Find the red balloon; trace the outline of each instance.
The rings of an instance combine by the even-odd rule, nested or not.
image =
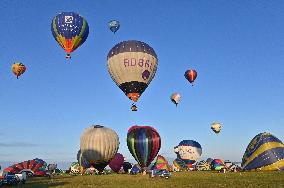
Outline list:
[[[195,70],[191,69],[189,70],[187,70],[184,75],[187,80],[193,85],[194,81],[195,80],[197,76],[197,72]]]
[[[119,172],[119,171],[121,168],[124,162],[124,158],[122,154],[118,153],[116,153],[113,159],[110,161],[109,166],[114,172]]]

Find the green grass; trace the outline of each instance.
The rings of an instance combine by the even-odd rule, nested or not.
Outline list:
[[[279,171],[273,172],[250,172],[226,173],[226,174],[214,172],[176,172],[172,173],[172,177],[169,179],[165,179],[157,177],[151,178],[147,175],[141,175],[115,174],[103,175],[93,175],[77,176],[61,175],[55,176],[50,179],[46,178],[30,178],[24,185],[20,185],[17,187],[26,188],[48,188],[46,187],[54,188],[58,187],[67,188],[86,188],[90,187],[95,188],[150,188],[154,187],[169,188],[173,187],[177,188],[200,187],[206,187],[210,188],[221,187],[239,187],[246,188],[265,187],[263,188],[272,187],[284,188],[284,172]]]

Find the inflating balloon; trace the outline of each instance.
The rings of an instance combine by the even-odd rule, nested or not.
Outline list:
[[[222,129],[222,127],[221,123],[215,122],[214,121],[211,125],[211,129],[217,134],[220,133],[221,129]]]
[[[124,161],[124,158],[122,154],[118,153],[117,152],[111,161],[110,160],[109,167],[115,172],[119,172],[119,171],[123,165]]]
[[[119,147],[119,140],[118,136],[114,130],[98,125],[96,125],[86,128],[82,134],[80,140],[80,154],[81,152],[83,158],[89,163],[87,164],[94,166],[98,171],[102,172],[104,169],[112,159],[117,152],[117,151]]]
[[[107,58],[107,62],[108,70],[112,79],[117,85],[125,94],[128,98],[134,102],[137,102],[139,98],[145,90],[149,85],[155,75],[157,68],[157,64],[158,60],[154,49],[147,44],[146,43],[134,40],[130,40],[121,42],[114,46],[109,52]]]
[[[161,146],[161,141],[159,133],[153,127],[147,126],[133,126],[128,130],[127,139],[127,145],[130,152],[134,158],[142,168],[147,167],[150,165],[150,164],[155,158],[158,153]]]
[[[177,106],[180,101],[181,97],[179,93],[173,93],[171,96],[171,101]]]
[[[120,24],[119,21],[115,20],[111,20],[109,23],[109,27],[112,32],[114,33],[120,28]]]
[[[284,170],[284,145],[280,139],[269,133],[260,133],[253,138],[247,147],[242,159],[242,163],[241,165],[243,169],[243,170],[247,171],[256,170],[267,171],[280,170]]]
[[[194,83],[194,82],[197,76],[197,72],[194,70],[187,70],[184,75],[187,80],[192,84],[193,87]]]
[[[51,26],[51,30],[53,35],[55,39],[59,44],[65,51],[67,55],[66,56],[67,60],[71,58],[71,52],[72,52],[85,42],[88,36],[89,32],[89,27],[87,22],[83,17],[76,13],[72,12],[62,12],[53,18]]]
[[[12,66],[12,71],[16,76],[17,80],[19,76],[23,74],[26,70],[26,68],[24,64],[16,62],[16,64],[15,62]]]

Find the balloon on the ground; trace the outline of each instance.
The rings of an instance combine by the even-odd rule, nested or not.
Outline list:
[[[13,64],[12,67],[12,71],[16,76],[17,80],[19,76],[23,74],[26,70],[26,68],[24,64],[22,63],[17,62]]]
[[[3,170],[4,172],[8,172],[12,173],[17,174],[23,171],[28,171],[32,173],[34,177],[35,176],[44,176],[46,175],[46,171],[47,163],[41,159],[37,158],[34,158],[36,159],[26,161],[19,163],[13,165]]]
[[[193,87],[194,83],[194,82],[197,77],[197,72],[195,70],[191,69],[189,70],[187,70],[184,75],[187,80],[192,84]]]
[[[89,32],[89,27],[87,21],[80,15],[76,13],[72,12],[62,12],[53,18],[51,25],[51,30],[54,38],[65,51],[67,55],[66,56],[67,60],[68,59],[72,58],[70,54],[85,42],[88,36]]]
[[[80,138],[80,154],[81,152],[83,158],[91,165],[95,167],[98,171],[102,172],[104,169],[112,159],[117,152],[119,147],[119,139],[117,133],[111,129],[98,125],[93,125],[93,126],[86,128],[82,134]]]
[[[180,168],[180,170],[188,170],[193,168],[193,164],[199,159],[202,153],[202,149],[201,145],[197,142],[193,140],[184,140],[180,142],[178,146],[175,147],[174,150],[177,155],[177,157],[174,161],[174,163],[173,163],[176,168]]]
[[[280,139],[269,133],[260,133],[253,138],[247,147],[242,159],[242,163],[241,165],[243,169],[243,170],[247,171],[254,170],[271,171],[278,170],[284,170],[284,145]]]
[[[130,152],[134,158],[142,168],[147,167],[148,167],[153,160],[154,160],[158,153],[160,149],[161,145],[161,139],[159,134],[155,128],[148,126],[133,126],[129,128],[127,136],[127,145]]]
[[[162,155],[158,155],[155,163],[153,166],[153,169],[164,169],[170,171],[171,171],[171,169],[167,160]]]
[[[221,123],[217,122],[213,122],[211,125],[211,129],[217,134],[220,133],[220,132],[222,128],[222,127]]]
[[[120,24],[119,21],[115,20],[111,20],[109,23],[109,27],[112,32],[114,33],[120,28]]]
[[[177,106],[181,99],[181,95],[178,93],[173,93],[171,96],[171,101]]]
[[[199,162],[195,165],[196,170],[201,171],[206,171],[211,170],[211,168],[210,164],[203,160]]]
[[[226,168],[224,161],[220,159],[214,159],[211,163],[211,169],[214,170],[219,171]]]
[[[119,171],[121,168],[124,162],[124,158],[122,154],[118,153],[117,152],[111,161],[110,160],[109,167],[115,172],[119,172]]]
[[[153,48],[144,42],[133,40],[125,41],[116,44],[109,52],[107,58],[107,62],[108,70],[110,75],[113,80],[117,85],[125,94],[131,101],[137,102],[139,98],[145,90],[149,85],[155,75],[157,69],[158,61],[157,56]]]

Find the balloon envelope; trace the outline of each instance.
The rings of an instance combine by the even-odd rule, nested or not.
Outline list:
[[[278,170],[284,170],[284,145],[280,139],[269,133],[260,133],[253,138],[247,147],[242,159],[242,165],[241,163],[242,168],[246,171],[255,170],[269,171]]]
[[[121,42],[114,46],[109,52],[107,58],[107,62],[108,70],[110,75],[113,80],[117,85],[125,94],[132,101],[136,102],[148,86],[152,80],[155,75],[157,69],[158,61],[157,56],[153,48],[147,44],[143,42],[134,40],[130,40]]]
[[[222,127],[221,123],[215,122],[211,124],[211,128],[214,132],[218,134],[221,130],[222,128]]]
[[[197,76],[197,72],[195,70],[191,69],[192,70],[187,70],[184,75],[187,80],[193,85],[194,82]]]
[[[80,147],[81,153],[83,157],[88,163],[89,164],[95,167],[98,171],[102,172],[117,152],[117,151],[119,147],[119,139],[117,133],[111,129],[98,125],[97,125],[86,128],[82,134],[80,140]]]
[[[76,13],[72,12],[62,12],[53,18],[51,25],[51,30],[54,38],[65,51],[67,54],[66,58],[71,58],[70,54],[86,41],[87,38],[89,33],[89,27],[87,22],[83,17]]]
[[[109,167],[115,172],[119,172],[119,171],[121,168],[124,162],[124,158],[122,154],[118,153],[117,152],[111,161],[110,160]]]
[[[153,127],[147,126],[133,126],[128,130],[127,139],[127,145],[129,150],[132,155],[142,168],[145,167],[149,166],[150,164],[154,159],[158,153],[161,146],[161,141],[159,133]]]
[[[19,76],[23,74],[26,70],[26,68],[24,64],[17,62],[13,64],[12,67],[12,71],[16,76],[18,80],[18,78]]]
[[[176,106],[180,101],[181,97],[179,93],[173,93],[171,96],[171,100]]]
[[[119,21],[115,20],[111,20],[109,23],[109,27],[112,32],[114,33],[120,28],[120,24]]]

